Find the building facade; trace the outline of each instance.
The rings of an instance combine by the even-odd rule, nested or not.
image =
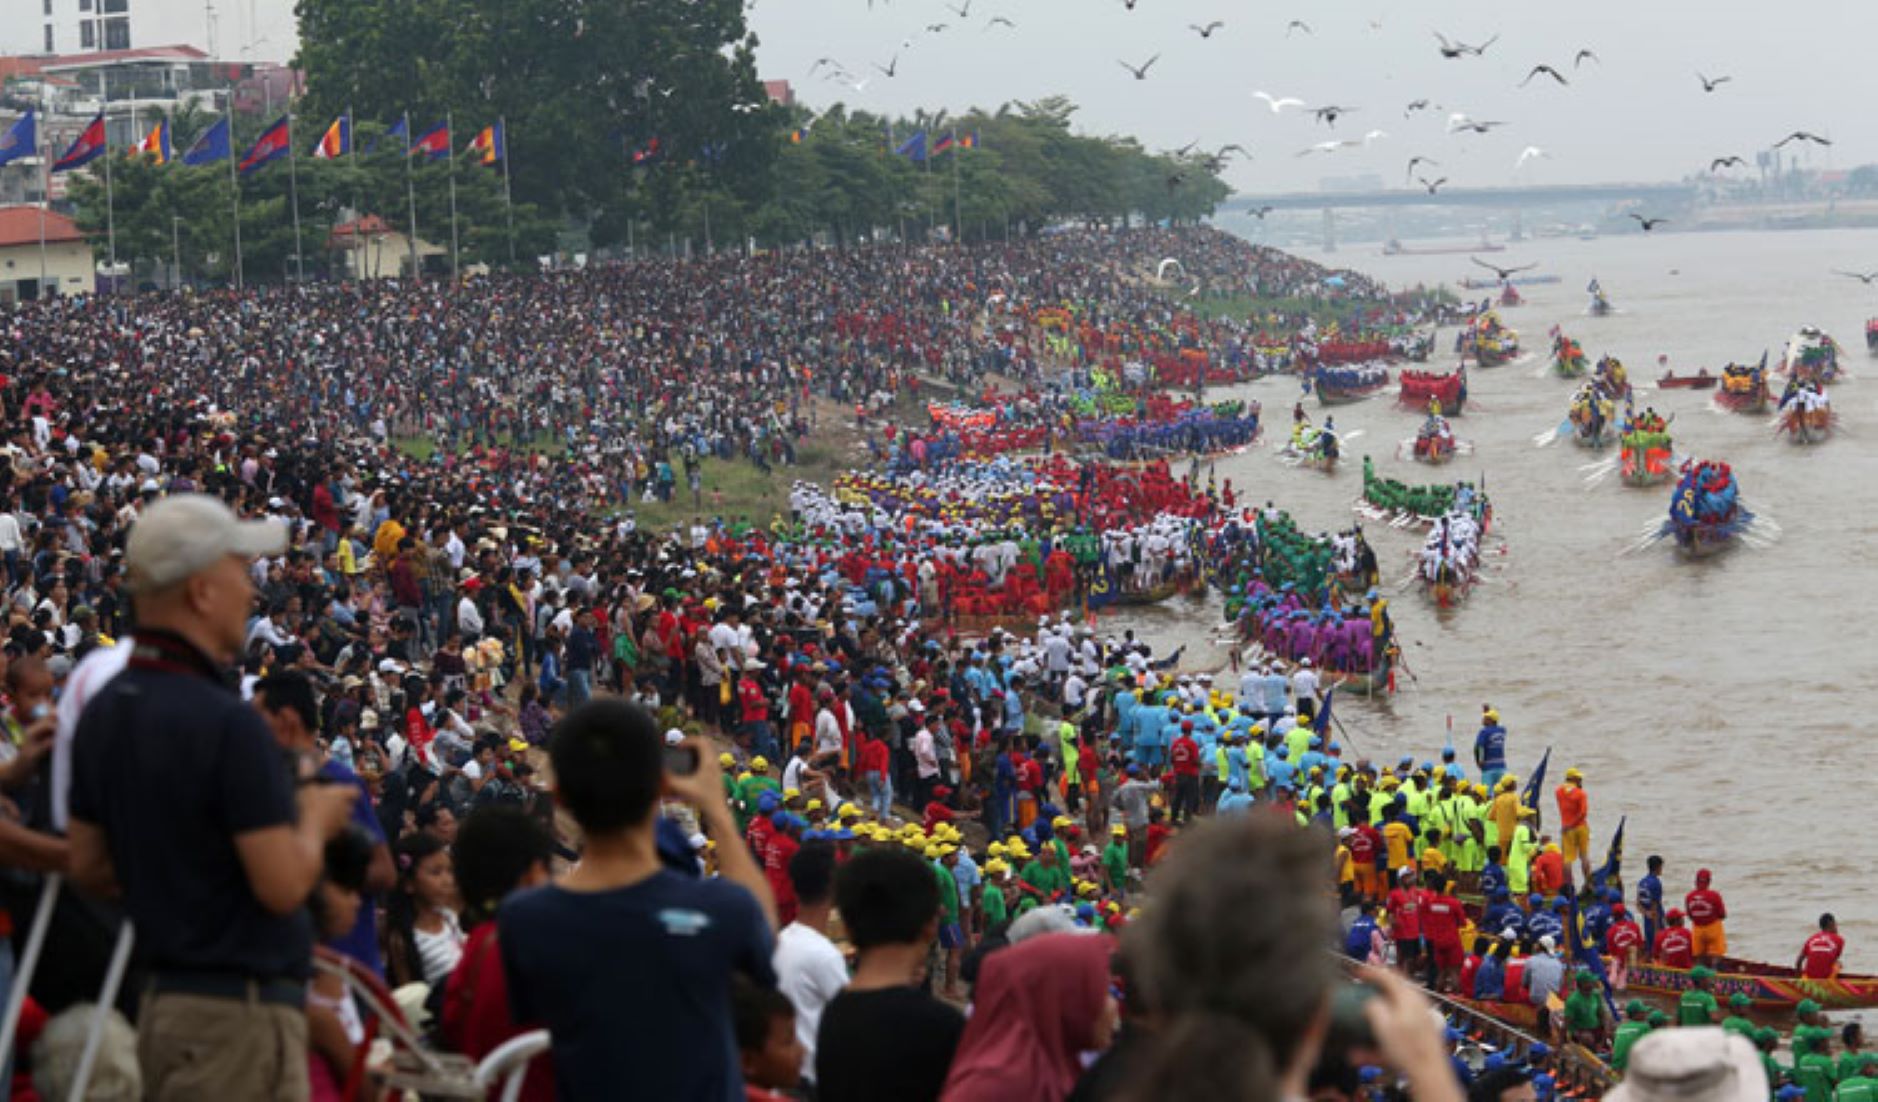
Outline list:
[[[245,62],[287,62],[297,50],[298,40],[293,0],[5,0],[6,18],[0,18],[0,54],[40,55],[135,49],[175,42],[200,43],[209,55]]]
[[[52,295],[90,294],[96,286],[93,248],[71,219],[30,206],[0,207],[0,306]],[[44,217],[43,244],[40,219]]]

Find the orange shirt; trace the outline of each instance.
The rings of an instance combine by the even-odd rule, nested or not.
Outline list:
[[[1586,825],[1588,814],[1588,796],[1583,789],[1575,785],[1563,784],[1556,791],[1556,799],[1560,811],[1563,829],[1570,830]]]

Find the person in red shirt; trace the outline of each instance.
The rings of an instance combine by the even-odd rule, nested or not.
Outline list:
[[[1422,928],[1420,918],[1422,891],[1417,887],[1415,870],[1405,866],[1398,874],[1397,886],[1389,894],[1386,904],[1391,934],[1397,948],[1397,962],[1406,974],[1414,975],[1421,956],[1422,944]]]
[[[1800,952],[1796,966],[1805,978],[1822,980],[1835,978],[1839,971],[1839,963],[1844,950],[1845,940],[1838,934],[1835,916],[1827,912],[1818,919],[1819,931],[1807,939]]]
[[[816,709],[812,685],[812,672],[805,667],[798,667],[787,697],[787,746],[794,747],[804,740],[812,737]]]
[[[794,921],[798,905],[792,881],[788,873],[789,862],[800,849],[800,844],[792,835],[792,830],[799,830],[803,820],[788,812],[778,812],[771,818],[774,828],[762,852],[764,871],[776,899],[779,925],[785,926]],[[781,917],[785,914],[789,916],[786,921]]]
[[[1193,723],[1189,720],[1182,723],[1180,734],[1170,744],[1168,753],[1170,766],[1174,781],[1171,814],[1173,821],[1177,824],[1190,818],[1200,811],[1200,756],[1198,744],[1192,736]]]
[[[1614,990],[1621,991],[1626,990],[1628,970],[1636,966],[1644,949],[1644,934],[1635,921],[1626,911],[1622,903],[1617,903],[1611,907],[1612,922],[1605,935],[1604,953],[1612,960],[1610,978]]]
[[[1702,868],[1695,875],[1695,889],[1685,897],[1685,907],[1691,926],[1693,952],[1699,962],[1714,968],[1728,951],[1724,925],[1727,914],[1725,905],[1720,894],[1710,888],[1711,872]]]
[[[1145,865],[1150,866],[1156,864],[1165,851],[1166,844],[1175,831],[1165,823],[1163,812],[1159,808],[1150,809],[1150,821],[1146,832]]]
[[[1491,943],[1489,939],[1484,937],[1476,937],[1471,952],[1466,955],[1459,974],[1457,992],[1461,997],[1472,998],[1475,986],[1475,978],[1482,960],[1490,951]]]
[[[1447,893],[1448,881],[1444,874],[1430,874],[1428,888],[1422,899],[1419,916],[1423,935],[1429,946],[1437,991],[1451,993],[1458,990],[1459,977],[1465,962],[1465,954],[1459,931],[1465,918],[1460,900]]]
[[[1689,969],[1695,965],[1693,939],[1689,929],[1683,925],[1683,911],[1671,908],[1666,917],[1667,925],[1659,931],[1652,952],[1653,958],[1667,967]]]
[[[1557,895],[1564,889],[1566,874],[1565,860],[1558,847],[1551,842],[1549,836],[1541,836],[1541,852],[1532,861],[1530,871],[1531,891],[1551,897]]]
[[[1361,897],[1380,903],[1384,897],[1383,880],[1378,862],[1384,851],[1384,844],[1378,831],[1368,822],[1353,817],[1353,833],[1348,842],[1354,870],[1357,889]]]

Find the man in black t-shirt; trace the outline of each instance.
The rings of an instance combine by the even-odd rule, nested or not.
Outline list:
[[[940,922],[940,891],[931,866],[904,849],[883,849],[857,855],[839,869],[835,891],[837,908],[858,955],[852,982],[823,1010],[815,1051],[815,1076],[819,1102],[872,1102],[881,1098],[905,1102],[930,1102],[939,1098],[965,1022],[957,1010],[916,987]]]

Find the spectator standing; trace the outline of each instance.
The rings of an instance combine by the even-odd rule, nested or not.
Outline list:
[[[819,841],[803,846],[789,862],[788,873],[797,902],[796,918],[779,932],[773,959],[778,988],[795,1007],[794,1027],[802,1049],[801,1076],[813,1080],[816,1036],[825,1007],[848,983],[847,963],[827,935],[832,909],[836,859],[833,847]]]

